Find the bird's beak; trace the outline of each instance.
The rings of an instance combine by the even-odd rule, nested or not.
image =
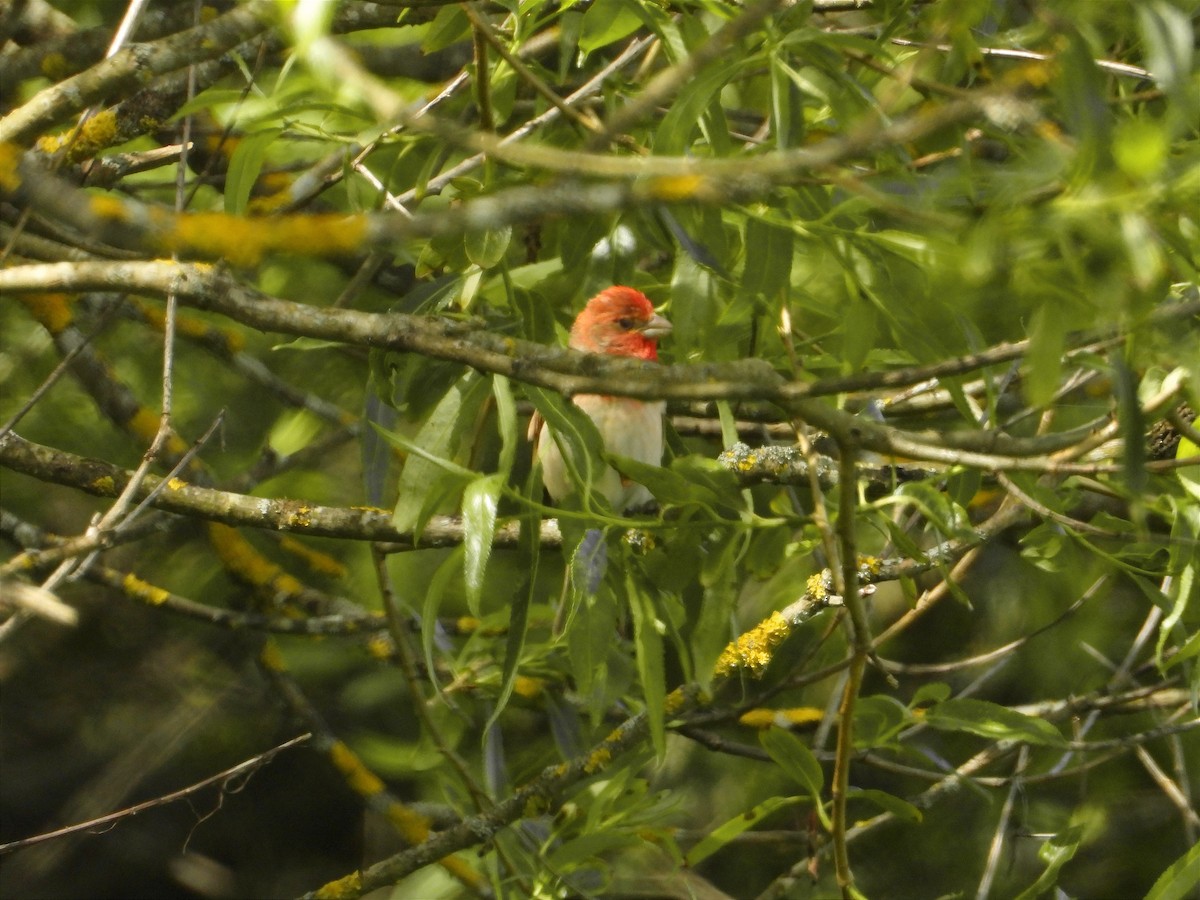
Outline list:
[[[670,334],[672,330],[672,326],[671,322],[661,315],[655,314],[643,325],[638,330],[645,336],[651,338],[657,338]]]

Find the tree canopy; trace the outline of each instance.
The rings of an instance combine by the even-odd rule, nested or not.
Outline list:
[[[433,0],[164,3],[16,0],[0,11],[0,469],[1,758],[0,887],[5,896],[322,896],[681,897],[1190,896],[1200,882],[1197,713],[1200,641],[1200,389],[1200,70],[1196,0],[1005,2],[974,0]],[[569,324],[590,296],[613,284],[638,288],[674,323],[656,364],[567,350]],[[667,453],[661,468],[610,454],[570,397],[594,393],[668,402]],[[526,435],[537,414],[573,453],[574,496],[550,506]],[[609,463],[655,495],[654,509],[614,510],[588,485]]]

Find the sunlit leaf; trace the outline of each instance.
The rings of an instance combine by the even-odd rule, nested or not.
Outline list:
[[[987,701],[970,698],[955,698],[938,703],[927,710],[922,718],[925,723],[940,730],[965,732],[996,740],[1008,740],[1042,745],[1059,746],[1065,744],[1065,740],[1054,726],[1042,720]]]
[[[498,500],[504,484],[504,475],[494,474],[473,480],[464,488],[462,510],[463,516],[465,561],[465,581],[468,601],[472,614],[478,616],[480,612],[480,604],[487,564],[490,557],[495,531]]]
[[[1058,875],[1062,867],[1074,856],[1078,849],[1083,836],[1083,826],[1073,826],[1055,835],[1045,842],[1039,850],[1039,858],[1046,864],[1046,868],[1036,881],[1017,896],[1017,900],[1035,900],[1045,894],[1057,883]]]
[[[1196,843],[1162,873],[1152,886],[1146,896],[1145,900],[1182,900],[1193,895],[1196,888],[1200,883],[1200,843]]]
[[[485,270],[497,265],[504,257],[511,240],[512,230],[509,225],[502,228],[473,231],[469,231],[465,236],[465,248],[467,256],[474,264]]]
[[[637,30],[642,25],[642,20],[632,0],[598,0],[584,12],[578,43],[579,49],[586,54],[622,39]]]

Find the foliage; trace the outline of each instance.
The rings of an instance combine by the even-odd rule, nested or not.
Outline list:
[[[0,349],[5,621],[1,628],[4,894],[354,895],[395,884],[397,896],[890,896],[1186,895],[1195,888],[1200,497],[1193,418],[1200,372],[1200,83],[1194,2],[1010,4],[908,0],[472,2],[149,4],[121,49],[103,59],[123,11],[115,4],[24,2],[1,14],[0,227]],[[640,288],[675,324],[656,367],[559,350],[576,310],[614,282]],[[593,424],[563,397],[584,392],[669,400],[669,452],[662,469],[606,455]],[[525,434],[534,409],[575,449],[577,499],[548,508]],[[585,487],[608,462],[653,491],[657,511],[614,511]],[[21,847],[9,843],[163,796],[108,835],[76,834]],[[194,808],[165,796],[305,732],[305,742],[190,794]]]

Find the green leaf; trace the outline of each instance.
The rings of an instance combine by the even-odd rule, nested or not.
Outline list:
[[[902,729],[911,724],[912,712],[895,698],[885,695],[874,695],[860,698],[856,705],[854,715],[854,746],[859,749],[869,749],[890,745]]]
[[[464,490],[462,508],[464,533],[465,567],[464,571],[468,605],[473,616],[480,616],[480,603],[487,564],[490,557],[495,532],[498,500],[505,483],[505,477],[498,473],[473,480]]]
[[[950,686],[941,682],[932,682],[921,686],[916,690],[909,704],[911,709],[928,703],[937,703],[945,700],[950,696],[951,690]]]
[[[788,797],[772,797],[721,824],[686,853],[686,863],[690,866],[695,866],[712,855],[741,834],[760,824],[767,817],[778,810],[812,801],[809,797],[792,796]]]
[[[603,854],[635,846],[641,843],[637,836],[618,831],[610,831],[585,834],[561,844],[545,857],[545,864],[552,872],[567,873],[580,867],[591,868],[598,865]]]
[[[464,238],[465,250],[468,258],[482,269],[486,270],[495,266],[503,259],[511,241],[512,231],[511,225],[495,229],[468,231]]]
[[[1194,891],[1200,883],[1200,843],[1195,844],[1165,870],[1152,886],[1146,896],[1145,900],[1181,900],[1194,895]]]
[[[437,687],[437,675],[438,669],[434,656],[434,646],[438,631],[438,615],[442,599],[452,579],[462,571],[461,557],[464,549],[460,546],[452,551],[437,569],[428,583],[422,607],[421,632],[423,654],[429,679]]]
[[[940,730],[965,732],[996,740],[1008,740],[1042,745],[1061,746],[1067,743],[1055,727],[1041,720],[993,703],[969,698],[958,698],[944,701],[930,708],[924,715],[924,721],[929,725]]]
[[[578,44],[579,49],[586,54],[619,40],[631,34],[641,26],[643,21],[637,10],[633,0],[598,0],[584,13]]]
[[[652,742],[658,759],[662,760],[665,755],[665,737],[664,706],[666,687],[662,636],[653,602],[646,590],[635,581],[632,570],[627,570],[625,585],[634,627],[634,635],[637,667],[643,691]]]
[[[422,53],[429,54],[445,48],[467,36],[470,29],[470,21],[459,5],[455,4],[442,7],[427,28],[421,47]]]
[[[559,440],[568,474],[583,498],[584,508],[598,501],[603,502],[599,494],[594,495],[589,487],[599,479],[607,466],[602,457],[603,443],[595,424],[587,414],[555,392],[527,385],[524,390],[549,427],[552,439]]]
[[[462,420],[473,420],[483,395],[479,388],[487,386],[478,376],[468,375],[459,381],[441,400],[414,438],[409,439],[397,432],[381,431],[385,439],[409,453],[400,477],[398,497],[393,513],[393,521],[397,529],[418,535],[421,527],[433,511],[431,503],[440,497],[438,487],[446,476],[452,477],[456,486],[463,480],[476,478],[476,473],[453,462],[451,458],[458,449],[458,433]]]
[[[923,822],[923,813],[914,805],[892,794],[876,789],[863,789],[850,787],[847,794],[848,798],[866,800],[904,821],[916,824]]]
[[[1137,181],[1150,181],[1159,175],[1167,160],[1169,149],[1169,137],[1163,124],[1159,122],[1140,119],[1125,119],[1118,124],[1114,136],[1113,153],[1115,162],[1125,175]]]
[[[1059,834],[1055,835],[1045,842],[1039,850],[1039,857],[1048,866],[1035,882],[1017,896],[1017,900],[1036,900],[1056,885],[1059,872],[1063,866],[1075,855],[1083,834],[1083,827],[1078,825],[1071,827]]]
[[[618,685],[609,669],[609,652],[613,645],[617,627],[617,613],[612,591],[606,587],[592,596],[579,599],[565,627],[569,662],[576,689],[591,717],[593,724],[597,724],[608,706],[609,689]]]
[[[271,129],[242,137],[236,145],[230,158],[225,184],[225,213],[233,215],[244,215],[253,188],[262,168],[267,149],[280,135],[280,129]]]
[[[501,448],[497,471],[506,477],[511,472],[519,445],[518,413],[510,382],[504,375],[494,375],[492,379],[492,392],[496,402],[498,429],[501,437]]]
[[[752,215],[746,222],[745,240],[746,254],[742,281],[743,289],[748,293],[759,294],[768,298],[775,298],[788,287],[791,275],[795,235],[791,229],[768,223]]]
[[[617,454],[609,457],[615,469],[635,481],[646,486],[663,505],[682,505],[688,503],[697,503],[705,505],[716,505],[720,499],[710,490],[703,485],[699,485],[668,469]]]
[[[821,803],[821,792],[824,786],[824,774],[819,762],[809,747],[788,731],[773,726],[760,732],[760,742],[765,750],[793,781],[805,788],[817,805]]]
[[[1177,629],[1193,600],[1200,562],[1195,558],[1194,551],[1180,567],[1178,574],[1172,580],[1166,599],[1169,604],[1159,630],[1155,653],[1156,664],[1163,669],[1178,660],[1173,658],[1170,664],[1163,657],[1168,641],[1175,640]],[[1188,503],[1178,508],[1171,534],[1172,544],[1177,547],[1195,547],[1200,531],[1200,505]],[[1190,649],[1195,640],[1189,640],[1181,650],[1175,656],[1185,658],[1184,651]]]
[[[1186,101],[1192,77],[1193,56],[1195,52],[1195,26],[1184,11],[1163,0],[1143,0],[1135,8],[1146,49],[1146,65],[1159,85],[1177,102]]]
[[[1028,372],[1024,385],[1026,396],[1031,406],[1040,407],[1049,404],[1060,383],[1066,332],[1069,324],[1061,303],[1048,298],[1043,300],[1033,317],[1029,330],[1030,348],[1027,358]]]
[[[691,144],[691,137],[700,124],[701,117],[710,105],[718,105],[721,89],[745,65],[740,58],[702,70],[697,77],[688,82],[672,103],[657,130],[655,140],[655,152],[664,155],[679,155],[685,152]]]

